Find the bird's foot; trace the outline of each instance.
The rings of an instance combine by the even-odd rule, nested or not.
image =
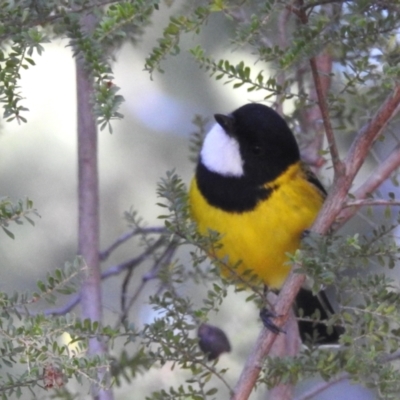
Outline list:
[[[286,333],[283,329],[275,325],[272,321],[273,318],[277,318],[278,316],[273,312],[265,307],[263,307],[260,311],[260,319],[262,320],[264,327],[271,331],[272,333],[277,334],[282,333]]]

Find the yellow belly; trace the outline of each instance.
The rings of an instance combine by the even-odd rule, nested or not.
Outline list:
[[[191,183],[190,194],[191,213],[198,226],[200,232],[206,234],[209,228],[222,234],[221,242],[222,246],[218,251],[217,256],[221,258],[228,256],[230,264],[235,264],[241,259],[241,263],[237,271],[239,274],[246,270],[250,270],[257,275],[268,287],[279,289],[283,284],[290,270],[287,253],[294,253],[300,244],[302,232],[310,227],[314,221],[323,203],[323,198],[316,188],[305,179],[297,164],[288,169],[282,177],[278,179],[279,188],[273,191],[270,197],[266,201],[260,202],[254,210],[241,213],[230,213],[209,205],[199,191],[195,178]],[[225,275],[230,272],[222,271]]]

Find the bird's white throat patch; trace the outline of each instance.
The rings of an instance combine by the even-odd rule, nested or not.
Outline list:
[[[206,136],[200,154],[202,163],[211,171],[226,176],[232,176],[239,177],[244,175],[243,166],[243,161],[240,153],[238,141],[234,138],[230,137],[219,124],[215,124]]]

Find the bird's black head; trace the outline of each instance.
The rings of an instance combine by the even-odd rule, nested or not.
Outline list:
[[[289,166],[296,162],[300,159],[299,151],[297,143],[292,132],[286,123],[279,114],[269,107],[259,104],[251,103],[243,106],[237,109],[229,115],[217,114],[215,116],[216,121],[230,137],[238,141],[240,153],[243,165],[244,176],[259,183],[263,183],[274,179]]]
[[[271,182],[275,179],[291,165],[300,160],[299,149],[293,134],[284,120],[272,109],[264,105],[252,103],[241,107],[228,115],[216,114],[215,118],[217,122],[207,135],[204,140],[196,173],[197,182],[200,190],[210,203],[225,210],[240,212],[254,208],[257,203],[270,195],[274,188],[266,188],[264,184]]]

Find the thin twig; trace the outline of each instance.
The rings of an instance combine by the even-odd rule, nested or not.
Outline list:
[[[344,373],[342,374],[341,374],[335,378],[327,382],[323,382],[314,386],[312,389],[300,396],[295,399],[296,400],[307,400],[311,399],[320,393],[321,393],[329,388],[342,381],[348,379],[350,375],[348,373]]]
[[[114,266],[110,267],[102,273],[102,279],[104,279],[113,276],[118,275],[127,269],[132,269],[140,264],[144,261],[151,255],[154,250],[162,245],[162,241],[157,241],[154,245],[147,249],[142,253],[138,256],[122,263]]]
[[[146,250],[138,256],[122,263],[109,267],[108,269],[102,272],[101,277],[102,280],[118,275],[127,269],[132,268],[140,264],[149,257],[152,252],[156,249],[152,247],[152,248]],[[67,304],[61,307],[47,310],[43,311],[44,314],[48,316],[51,315],[57,316],[64,315],[72,310],[76,306],[80,303],[80,296],[81,295],[77,294],[70,298]],[[158,246],[162,245],[160,243]]]
[[[353,178],[361,166],[372,144],[381,133],[388,123],[398,111],[398,107],[400,103],[400,84],[397,84],[370,121],[360,130],[352,144],[345,160],[348,175],[353,179]]]
[[[67,314],[69,312],[78,305],[81,299],[79,294],[75,294],[64,306],[43,311],[43,314],[47,316],[59,316]]]
[[[400,350],[397,350],[397,351],[393,353],[383,357],[382,358],[380,361],[380,362],[384,363],[398,360],[399,358],[400,360]]]
[[[330,119],[328,105],[326,99],[326,89],[325,91],[319,74],[317,57],[312,57],[310,60],[310,64],[312,73],[319,106],[325,130],[325,134],[328,142],[328,145],[331,156],[335,174],[335,178],[345,172],[343,163],[341,162],[339,154]]]
[[[320,1],[310,2],[301,6],[302,10],[306,10],[320,5],[335,4],[340,4],[345,2],[348,0],[318,0]]]
[[[215,368],[211,367],[205,362],[198,362],[202,367],[206,369],[211,373],[217,377],[225,386],[228,390],[231,395],[233,392],[231,387],[222,374],[218,372]]]
[[[166,232],[165,227],[150,227],[148,228],[136,228],[122,235],[104,251],[100,252],[99,256],[101,261],[106,260],[114,250],[127,241],[133,237],[140,234],[161,234]]]
[[[173,240],[167,247],[164,252],[155,263],[152,268],[147,274],[143,275],[141,284],[138,287],[130,300],[128,305],[126,307],[124,302],[123,304],[122,313],[117,323],[117,327],[118,326],[123,323],[127,316],[131,308],[137,299],[147,283],[151,280],[156,278],[161,267],[168,264],[171,260],[177,248],[177,242]],[[126,296],[126,292],[121,294]]]
[[[328,61],[330,71],[332,67],[332,61],[330,56],[329,56],[323,52],[319,56],[312,57],[309,60],[319,107],[324,127],[329,149],[331,156],[335,174],[335,178],[345,173],[344,166],[340,159],[339,153],[336,142],[329,114],[329,110],[326,98],[328,88],[326,84],[324,85],[321,78],[319,64],[324,63]],[[304,24],[308,24],[308,17],[304,8],[303,8],[303,0],[299,0],[299,19]],[[321,69],[325,75],[324,80],[328,75],[325,70],[326,68]]]
[[[309,400],[338,383],[344,380],[349,379],[350,374],[346,373],[342,373],[336,377],[326,382],[323,382],[313,387],[312,389],[298,397],[294,400]],[[379,362],[383,364],[389,362],[398,360],[400,357],[400,351],[396,351],[395,353],[385,356]]]
[[[378,165],[367,180],[353,193],[355,201],[360,201],[365,199],[372,193],[392,174],[394,170],[400,166],[400,145],[397,145],[385,160]],[[342,226],[358,211],[359,207],[345,209],[339,214],[333,228],[336,230]],[[343,204],[345,207],[348,202]]]
[[[333,186],[328,196],[325,200],[323,208],[313,226],[313,230],[317,233],[321,234],[325,234],[337,218],[342,209],[342,205],[345,203],[348,193],[353,181],[370,149],[376,139],[380,134],[390,120],[396,114],[398,105],[400,104],[400,85],[398,85],[382,104],[370,121],[358,133],[344,161],[346,174],[335,181]],[[336,223],[334,227],[336,230]]]
[[[357,200],[354,200],[343,203],[343,207],[355,207],[360,208],[358,207],[373,206],[400,206],[400,201],[381,199],[361,199]]]
[[[66,13],[73,13],[77,15],[83,15],[87,11],[100,7],[109,5],[116,2],[115,0],[104,0],[106,1],[92,2],[87,5],[82,6],[81,8],[71,9],[66,10],[57,14],[52,14],[43,18],[41,15],[37,18],[33,20],[28,21],[24,21],[24,28],[38,26],[42,27],[55,21],[59,19],[65,18]],[[12,36],[8,32],[0,36],[0,42],[2,43],[8,40]],[[21,19],[14,19],[14,21],[9,22],[8,25],[21,26]]]
[[[128,286],[132,276],[134,270],[136,266],[140,264],[141,263],[131,263],[125,267],[128,271],[127,274],[124,279],[122,286],[121,297],[121,307],[123,315],[126,315],[125,304],[125,300]],[[161,236],[153,245],[146,249],[145,253],[142,254],[143,258],[145,258],[151,254],[153,254],[156,249],[161,246],[165,242],[165,238]],[[157,259],[156,264],[160,263]]]
[[[286,29],[288,21],[291,15],[291,12],[285,8],[281,12],[279,16],[278,26],[279,38],[279,44],[280,48],[285,49],[287,46],[287,34]],[[277,94],[275,104],[275,109],[279,114],[283,115],[283,102],[285,95],[284,91],[281,94]],[[286,76],[284,68],[277,74],[277,82],[279,86],[283,88],[285,83]]]

